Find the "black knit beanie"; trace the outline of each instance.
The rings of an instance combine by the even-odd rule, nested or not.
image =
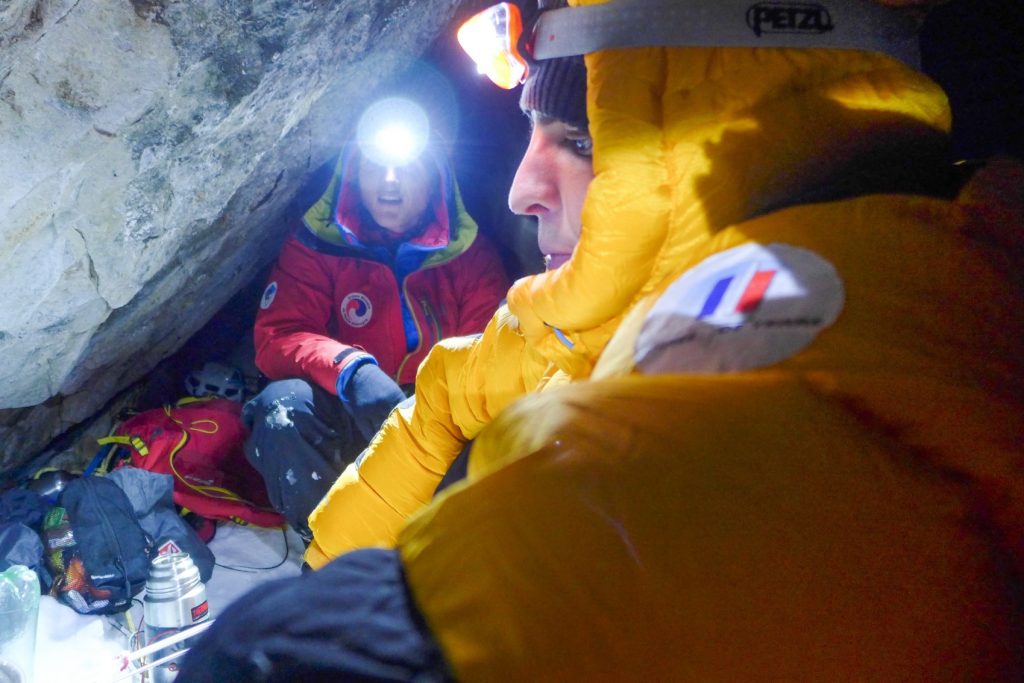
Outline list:
[[[525,112],[533,111],[566,122],[583,129],[587,128],[588,121],[586,110],[586,69],[582,55],[531,62],[528,77],[521,92],[520,105]],[[557,0],[545,2],[541,0],[540,10],[552,9],[566,6],[565,0]]]

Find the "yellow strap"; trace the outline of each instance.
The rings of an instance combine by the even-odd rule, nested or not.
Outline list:
[[[191,430],[206,434],[216,434],[219,430],[219,425],[215,420],[207,418],[191,421],[189,428]],[[197,425],[204,424],[212,425],[212,427],[208,427],[204,429],[197,426]]]
[[[50,466],[51,467],[44,467],[40,469],[33,474],[32,479],[39,479],[40,476],[45,473],[59,471],[59,468]]]
[[[195,403],[211,401],[214,397],[207,396],[199,397],[188,396],[180,399],[176,402],[175,406],[183,406]]]
[[[244,498],[226,488],[209,485],[195,485],[189,484],[190,487],[210,497],[237,501],[246,502]]]
[[[110,436],[97,439],[97,443],[101,445],[114,444],[129,446],[133,448],[138,452],[140,456],[145,457],[149,455],[149,450],[147,445],[140,437],[129,435],[127,436]]]
[[[101,445],[112,444],[132,445],[129,436],[109,436],[97,439],[97,443]]]
[[[175,465],[175,457],[187,439],[188,433],[186,429],[182,441],[172,452],[169,457],[169,464],[176,479],[191,489],[200,494],[211,498],[231,500],[241,502],[252,505],[249,501],[235,493],[227,489],[220,487],[204,485],[196,485],[187,480],[178,470]]]

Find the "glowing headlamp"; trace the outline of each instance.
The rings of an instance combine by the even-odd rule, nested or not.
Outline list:
[[[398,97],[390,97],[378,101],[367,108],[359,119],[356,130],[356,140],[362,154],[371,161],[381,166],[398,167],[406,165],[417,159],[427,146],[430,130],[429,121],[423,109],[413,101]]]
[[[531,59],[540,60],[584,54],[610,48],[651,46],[680,47],[747,47],[852,49],[883,53],[918,69],[920,58],[915,23],[902,13],[869,0],[823,0],[816,2],[729,0],[611,0],[606,3],[541,11],[534,23],[526,28],[525,50]],[[502,2],[470,18],[457,32],[459,43],[482,72],[501,88],[511,89],[526,78],[529,63],[518,50],[524,30],[518,6]]]
[[[528,64],[518,50],[517,44],[522,34],[522,20],[519,6],[504,2],[493,6],[475,15],[461,26],[457,33],[457,39],[460,45],[476,64],[478,70],[501,88],[511,89],[525,80],[528,70]]]

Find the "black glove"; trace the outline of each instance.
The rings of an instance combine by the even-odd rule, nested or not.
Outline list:
[[[363,437],[369,440],[374,436],[395,406],[406,398],[399,386],[372,361],[359,366],[341,389],[339,395],[346,410],[353,420]]]

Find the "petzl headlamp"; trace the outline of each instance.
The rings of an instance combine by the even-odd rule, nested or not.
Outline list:
[[[461,46],[476,63],[479,70],[499,86],[509,90],[525,80],[529,69],[529,59],[540,60],[584,54],[610,48],[653,46],[676,47],[746,47],[851,49],[883,53],[918,69],[920,58],[915,23],[907,16],[869,0],[825,0],[821,2],[798,2],[735,0],[611,0],[607,3],[542,11],[531,25],[524,27],[519,6],[506,2],[490,7],[464,23],[456,35]]]
[[[421,107],[411,100],[399,97],[389,97],[371,104],[360,117],[356,130],[356,140],[362,154],[372,162],[384,167],[399,167],[407,165],[418,158],[427,146],[430,130],[428,117]]]
[[[525,80],[528,70],[528,63],[519,50],[518,44],[523,34],[522,16],[518,5],[502,2],[478,13],[463,24],[457,32],[457,39],[460,45],[476,64],[479,72],[487,76],[490,80],[503,89],[511,89]]]

